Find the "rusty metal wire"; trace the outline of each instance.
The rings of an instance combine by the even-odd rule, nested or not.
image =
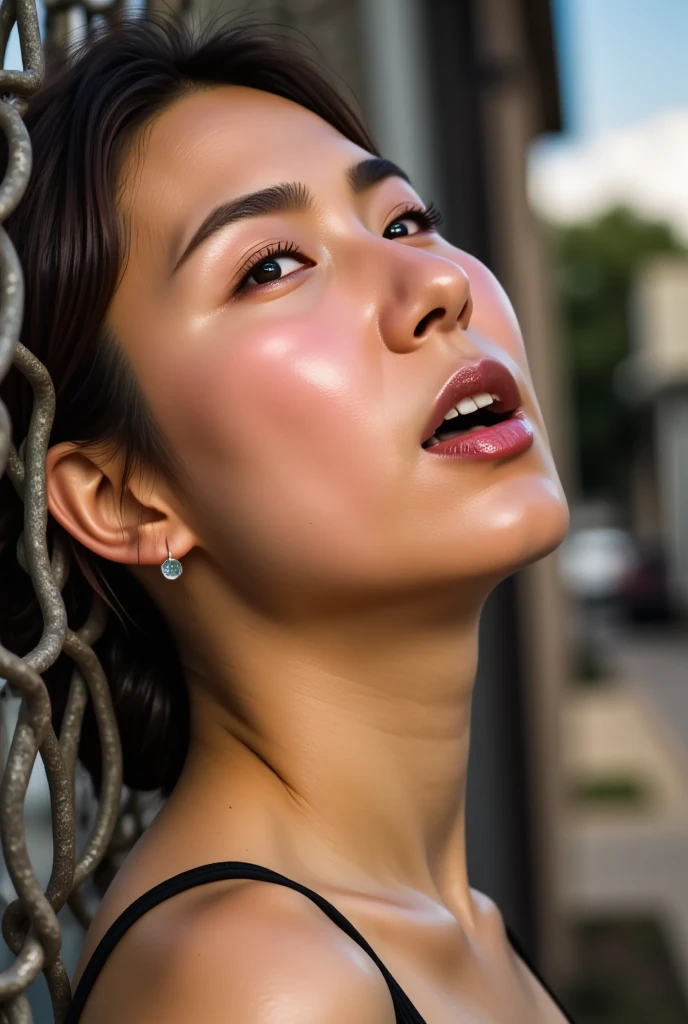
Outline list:
[[[46,979],[56,1022],[62,1022],[71,999],[70,983],[61,958],[61,932],[57,914],[67,902],[82,925],[89,925],[89,912],[78,888],[123,847],[119,818],[122,783],[121,746],[107,681],[92,646],[104,630],[108,609],[96,594],[88,621],[76,633],[69,628],[61,591],[69,571],[66,554],[58,541],[48,551],[45,459],[55,408],[54,388],[45,367],[19,341],[24,299],[22,270],[9,237],[1,225],[21,199],[29,180],[32,160],[30,141],[22,120],[30,96],[39,88],[44,76],[44,59],[35,0],[4,0],[0,6],[0,41],[4,55],[12,26],[17,23],[24,71],[0,70],[0,127],[8,140],[8,167],[0,186],[0,381],[13,363],[33,389],[34,402],[27,439],[18,450],[10,443],[10,424],[6,409],[0,402],[0,476],[5,471],[24,504],[24,528],[17,547],[17,559],[31,578],[43,616],[43,632],[34,649],[21,658],[0,645],[0,674],[22,701],[0,785],[0,835],[4,858],[17,898],[5,908],[2,920],[3,937],[16,958],[9,968],[0,972],[0,1024],[32,1024],[26,990],[42,971]],[[82,851],[77,856],[75,821],[75,775],[78,743],[84,712],[89,697],[93,704],[102,751],[102,789],[95,817]],[[37,756],[42,760],[49,786],[53,842],[52,870],[45,892],[39,883],[28,853],[24,823],[24,800]],[[42,675],[63,652],[75,662],[59,739],[52,728],[50,702]],[[67,5],[54,4],[53,16],[68,16]],[[90,4],[88,13],[103,12],[103,5]],[[65,36],[56,45],[65,46]]]
[[[71,1000],[71,987],[61,956],[62,935],[57,915],[66,903],[84,929],[90,924],[91,914],[81,886],[90,879],[100,895],[111,881],[121,861],[159,808],[142,794],[128,791],[122,801],[122,756],[120,739],[107,680],[92,647],[105,628],[108,609],[96,593],[89,617],[80,630],[70,630],[61,593],[70,570],[67,555],[57,536],[51,554],[48,547],[45,460],[55,409],[54,387],[45,366],[19,342],[24,300],[23,276],[17,255],[2,223],[21,200],[30,178],[32,158],[30,141],[22,120],[29,100],[43,82],[45,62],[65,58],[70,48],[122,11],[124,0],[46,0],[45,55],[42,47],[35,0],[0,0],[0,53],[3,59],[12,27],[17,24],[24,70],[0,70],[0,127],[8,142],[8,165],[0,186],[0,382],[13,364],[29,383],[35,396],[28,434],[17,450],[12,443],[8,412],[0,401],[0,477],[5,472],[24,504],[24,526],[16,551],[19,564],[30,576],[43,615],[43,633],[33,650],[21,657],[0,645],[0,675],[22,702],[0,782],[0,841],[7,871],[18,898],[3,908],[2,934],[15,959],[7,969],[0,971],[0,1024],[33,1024],[26,989],[43,973],[47,983],[56,1024],[62,1023]],[[96,810],[81,851],[77,854],[75,820],[77,753],[84,712],[91,699],[101,746],[102,783]],[[50,877],[43,891],[28,853],[24,822],[25,797],[38,756],[42,761],[49,788],[53,851]],[[63,653],[74,662],[59,739],[53,730],[49,697],[42,675]],[[169,14],[184,17],[191,13],[191,0],[147,0],[147,11],[164,6]]]

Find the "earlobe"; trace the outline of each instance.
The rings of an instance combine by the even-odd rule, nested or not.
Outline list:
[[[123,460],[119,455],[104,456],[101,449],[97,454],[85,447],[64,441],[50,448],[46,456],[47,503],[50,514],[77,540],[91,551],[109,560],[126,564],[160,564],[167,554],[165,536],[181,551],[188,531],[177,515],[162,502],[156,501],[155,489],[146,491],[150,496],[149,502],[142,503],[129,485],[122,496]]]

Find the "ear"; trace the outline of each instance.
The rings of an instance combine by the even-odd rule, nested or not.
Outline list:
[[[66,441],[49,448],[46,457],[47,502],[49,511],[66,530],[88,549],[109,560],[129,564],[159,564],[168,556],[168,545],[174,557],[181,558],[199,542],[166,498],[163,484],[145,471],[134,471],[121,500],[124,460],[123,453],[104,454],[101,448],[96,451]]]

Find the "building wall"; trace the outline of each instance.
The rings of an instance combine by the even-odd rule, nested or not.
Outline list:
[[[653,434],[644,450],[634,453],[634,474],[642,477],[648,489],[636,488],[634,511],[636,521],[660,538],[666,553],[672,595],[678,607],[688,612],[688,261],[682,256],[663,256],[650,259],[636,276],[632,300],[634,319],[634,351],[625,378],[639,402],[649,404],[653,415],[648,418]],[[654,474],[642,471],[654,463]]]
[[[674,601],[684,613],[688,612],[688,386],[658,395],[655,404],[655,443],[662,525],[669,572],[669,583]]]
[[[480,63],[491,69],[482,98],[482,114],[486,144],[487,204],[494,270],[512,300],[523,332],[535,389],[544,417],[557,468],[568,494],[571,488],[571,401],[559,338],[560,332],[553,303],[554,291],[550,273],[551,263],[542,231],[527,203],[526,155],[529,144],[542,126],[544,110],[550,100],[535,72],[535,57],[528,36],[524,5],[508,0],[481,0],[476,3],[476,46]],[[566,972],[570,959],[565,929],[558,910],[561,900],[563,781],[560,760],[560,706],[569,666],[566,632],[566,602],[559,580],[555,556],[548,557],[517,576],[516,609],[521,646],[528,777],[532,797],[533,869],[536,880],[535,930],[540,961],[552,977]]]

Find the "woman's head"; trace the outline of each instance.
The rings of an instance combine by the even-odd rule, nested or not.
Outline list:
[[[84,615],[89,585],[100,577],[154,641],[113,619],[99,649],[113,682],[125,744],[125,780],[140,786],[173,785],[184,751],[184,689],[167,621],[192,664],[201,658],[193,642],[207,643],[204,601],[224,591],[268,617],[291,622],[418,591],[477,581],[484,587],[555,546],[565,529],[565,508],[527,368],[522,339],[506,296],[487,269],[436,234],[421,198],[399,170],[379,159],[370,136],[308,61],[255,29],[226,29],[200,44],[172,25],[135,23],[99,40],[31,104],[27,118],[35,151],[34,177],[9,227],[28,278],[23,340],[47,366],[57,386],[57,411],[47,464],[51,516],[71,538],[80,567],[68,584],[73,615]],[[533,445],[518,457],[482,462],[438,457],[420,446],[424,428],[442,385],[462,366],[486,357],[498,360],[513,374],[535,433]],[[169,546],[187,570],[173,588],[157,571]],[[26,432],[29,403],[26,395],[10,403],[17,443]],[[169,753],[156,777],[147,762],[163,750]],[[15,546],[5,525],[3,560],[9,564]]]

